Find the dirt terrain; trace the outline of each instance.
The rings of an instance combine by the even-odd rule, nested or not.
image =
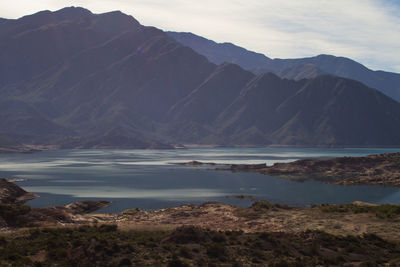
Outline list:
[[[88,208],[88,204],[83,203],[83,208],[79,209],[70,207],[82,206],[82,202],[77,204],[71,204],[66,206],[37,209],[32,209],[28,212],[15,218],[19,223],[18,227],[43,226],[50,226],[59,227],[84,225],[115,224],[121,229],[127,230],[136,229],[173,229],[180,226],[192,225],[213,230],[240,230],[246,232],[277,232],[298,233],[308,230],[319,230],[336,235],[352,235],[375,234],[385,239],[400,241],[400,217],[400,207],[396,205],[390,205],[397,208],[395,216],[379,217],[373,212],[332,211],[328,212],[317,206],[310,208],[297,208],[276,204],[270,204],[266,202],[257,202],[248,208],[243,208],[221,203],[205,203],[201,205],[187,205],[152,211],[146,211],[137,209],[127,210],[119,214],[106,214],[86,213],[94,209],[102,207],[106,203],[91,203],[92,208]],[[16,230],[15,225],[10,227],[3,227],[3,231]],[[365,207],[370,204],[358,203],[353,206]],[[20,222],[25,220],[25,224]],[[339,205],[331,205],[335,207]]]
[[[104,214],[92,212],[110,204],[105,201],[80,201],[63,206],[42,208],[32,208],[16,202],[0,203],[0,265],[9,266],[37,266],[40,262],[47,266],[97,266],[106,260],[114,266],[259,266],[341,266],[345,263],[360,264],[373,264],[368,266],[379,266],[383,264],[400,264],[400,205],[376,205],[359,202],[341,205],[320,205],[307,208],[291,207],[280,204],[273,204],[263,201],[254,202],[251,207],[243,208],[221,203],[210,202],[199,205],[185,205],[152,211],[136,209],[126,210],[119,214]]]
[[[378,218],[375,214],[369,213],[335,212],[327,212],[322,210],[317,206],[310,208],[295,208],[271,204],[269,207],[263,207],[258,209],[254,207],[246,208],[242,208],[220,203],[207,203],[200,205],[187,205],[154,211],[128,210],[120,214],[95,214],[75,215],[75,223],[108,223],[117,224],[120,229],[143,229],[150,226],[162,229],[168,229],[186,225],[192,225],[206,228],[214,230],[241,230],[245,232],[279,232],[298,233],[307,230],[318,230],[337,235],[359,235],[371,233],[376,234],[385,239],[396,240],[400,241],[400,218]],[[355,204],[358,205],[369,205],[367,204]]]

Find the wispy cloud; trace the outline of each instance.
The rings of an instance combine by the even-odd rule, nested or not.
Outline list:
[[[219,42],[231,42],[251,50],[263,53],[270,57],[289,58],[311,56],[324,53],[353,58],[371,68],[400,72],[400,5],[392,0],[299,0],[295,1],[269,0],[207,0],[199,1],[177,0],[40,0],[33,1],[26,0],[16,0],[0,2],[0,17],[17,17],[43,9],[48,9],[52,10],[71,5],[86,7],[97,13],[118,9],[135,17],[143,24],[155,26],[165,30],[184,31],[190,31]]]

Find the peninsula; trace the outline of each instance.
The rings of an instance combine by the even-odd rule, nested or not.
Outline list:
[[[228,167],[218,167],[216,170],[228,171],[251,172],[302,181],[305,180],[317,180],[327,183],[347,185],[375,185],[400,187],[400,153],[387,153],[358,157],[342,157],[326,159],[302,159],[288,163],[276,163],[270,167],[265,164],[233,164]],[[193,162],[181,163],[182,165],[191,166],[201,166],[202,162],[197,161],[195,165]],[[203,165],[211,165],[208,162]]]

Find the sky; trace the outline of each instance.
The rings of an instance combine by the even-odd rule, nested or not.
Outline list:
[[[141,24],[158,27],[163,30],[192,32],[217,42],[230,42],[250,50],[262,53],[271,58],[297,58],[314,56],[320,54],[329,54],[351,58],[375,70],[380,70],[400,72],[400,0],[243,0],[205,0],[199,1],[187,0],[36,0],[0,0],[0,17],[7,18],[16,18],[42,10],[56,10],[68,6],[79,6],[89,9],[94,13],[101,13],[115,10],[119,10],[136,18]]]

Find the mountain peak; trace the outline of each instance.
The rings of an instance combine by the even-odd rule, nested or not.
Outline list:
[[[117,10],[118,11],[113,11],[96,15],[96,16],[101,17],[104,21],[105,25],[103,26],[112,27],[119,27],[122,25],[130,27],[136,27],[140,25],[140,24],[134,17]]]
[[[244,66],[274,61],[241,48],[228,45],[218,45],[215,53],[207,54],[223,65],[214,65],[188,47],[175,42],[159,29],[142,26],[132,17],[117,11],[100,14],[94,14],[83,8],[70,7],[53,12],[47,11],[0,25],[0,40],[2,51],[0,59],[0,145],[6,143],[2,135],[24,144],[49,144],[72,148],[82,147],[89,148],[136,148],[165,147],[164,143],[186,143],[232,145],[267,145],[271,143],[286,145],[320,145],[357,146],[400,145],[400,104],[369,88],[360,83],[332,76],[321,76],[312,80],[294,81],[280,78],[273,73],[264,73],[258,76],[243,70]],[[314,58],[293,62],[278,62],[280,69],[308,64],[311,69],[317,64],[327,70],[332,60],[321,58]],[[334,61],[339,70],[344,72],[349,69]]]
[[[56,17],[61,20],[73,20],[90,15],[92,15],[91,11],[81,7],[77,7],[71,6],[72,7],[68,7],[52,12],[52,15]]]
[[[241,47],[236,47],[229,43],[218,43],[190,33],[166,32],[177,41],[186,46],[190,47],[197,52],[207,57],[207,59],[216,64],[220,64],[223,62],[231,62],[240,65],[241,67],[258,75],[264,72],[272,72],[283,78],[298,80],[313,78],[323,73],[327,73],[346,78],[357,80],[372,88],[375,88],[399,102],[400,102],[400,74],[381,71],[374,71],[352,59],[346,57],[342,57],[326,54],[321,54],[317,56],[293,59],[281,59],[277,58],[273,59],[268,58],[264,55],[249,51]]]
[[[22,17],[20,20],[26,23],[33,24],[43,24],[61,21],[66,20],[73,20],[93,14],[90,11],[81,7],[67,7],[59,10],[53,11],[46,10]]]
[[[59,10],[53,12],[53,13],[58,14],[63,14],[67,15],[76,14],[82,15],[83,14],[85,15],[92,14],[91,11],[82,7],[81,7],[69,6],[71,7],[66,7]]]
[[[127,15],[119,10],[115,10],[113,11],[102,13],[103,14],[113,15],[117,16],[119,15],[128,16],[130,15]]]

